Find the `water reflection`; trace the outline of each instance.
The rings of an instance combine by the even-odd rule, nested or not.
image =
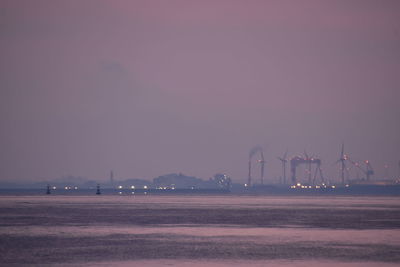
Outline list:
[[[0,233],[2,244],[0,248],[4,253],[4,262],[8,264],[38,264],[51,263],[95,265],[104,264],[127,266],[133,263],[161,266],[165,263],[176,265],[211,265],[215,266],[244,265],[275,266],[318,266],[322,265],[359,266],[391,265],[400,262],[398,252],[400,248],[400,198],[390,197],[332,197],[328,198],[314,197],[188,196],[128,196],[82,196],[76,197],[60,196],[0,197]]]

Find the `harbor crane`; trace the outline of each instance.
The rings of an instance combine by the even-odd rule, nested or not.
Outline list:
[[[321,160],[317,158],[312,157],[308,157],[306,153],[306,158],[297,156],[291,158],[290,162],[291,174],[291,179],[293,184],[297,183],[296,173],[296,169],[298,165],[303,164],[307,164],[308,166],[309,176],[308,181],[309,185],[314,184],[315,184],[317,173],[319,173],[320,178],[322,182],[324,182],[324,178],[322,173],[321,164]],[[311,181],[311,167],[312,163],[317,165],[315,170],[314,177]]]
[[[370,160],[366,160],[364,161],[365,165],[365,168],[362,168],[358,162],[355,162],[349,158],[347,158],[351,163],[359,169],[365,174],[367,182],[368,181],[370,181],[370,177],[374,174],[374,171],[370,162],[368,161]]]

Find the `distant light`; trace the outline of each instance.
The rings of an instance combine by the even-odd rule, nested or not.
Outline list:
[[[118,189],[122,189],[123,187],[124,186],[120,185],[119,184]]]
[[[175,190],[175,187],[170,188],[173,190]]]
[[[345,187],[349,187],[349,184],[346,184]]]
[[[135,189],[135,186],[133,185],[132,184],[131,189]]]
[[[330,186],[334,189],[337,187],[333,185],[334,186]]]
[[[68,190],[68,187],[66,185],[65,190]]]
[[[135,192],[131,192],[131,194],[135,194]]]
[[[53,186],[52,189],[55,190],[57,189],[56,186]]]
[[[148,188],[146,184],[143,188],[146,189]]]
[[[316,188],[319,189],[320,187],[321,186],[317,185]]]
[[[245,183],[244,186],[247,187],[248,185],[249,184]]]
[[[297,183],[297,186],[300,187],[302,185],[299,183]]]
[[[120,196],[122,193],[123,192],[119,192]]]
[[[79,187],[75,186],[74,189],[77,190],[78,188]]]
[[[145,196],[147,193],[148,192],[144,192]]]
[[[310,188],[312,188],[312,186],[307,187]]]

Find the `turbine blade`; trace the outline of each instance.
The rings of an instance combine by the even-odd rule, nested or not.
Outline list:
[[[309,158],[307,153],[305,149],[304,151],[304,154],[306,157],[307,160]]]
[[[342,143],[341,152],[341,158],[345,157],[344,156],[344,143]]]

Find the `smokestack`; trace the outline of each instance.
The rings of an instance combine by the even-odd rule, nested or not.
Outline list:
[[[252,148],[249,153],[248,174],[248,181],[247,186],[251,186],[251,181],[252,183],[251,178],[252,178],[251,175],[251,161],[253,156],[259,151],[262,153],[262,149],[261,146],[256,146]]]
[[[263,186],[264,182],[264,169],[265,163],[263,151],[261,149],[260,154],[261,152],[261,158],[260,162],[261,166],[261,174],[260,172],[261,178],[261,183]]]
[[[112,169],[110,172],[110,180],[111,186],[115,187],[114,186],[114,174]]]
[[[249,186],[250,188],[251,184],[251,156],[249,157],[248,166],[248,181],[247,186]]]
[[[262,150],[263,149],[259,146],[256,146],[252,148],[249,153],[249,158],[251,159],[257,152]]]

